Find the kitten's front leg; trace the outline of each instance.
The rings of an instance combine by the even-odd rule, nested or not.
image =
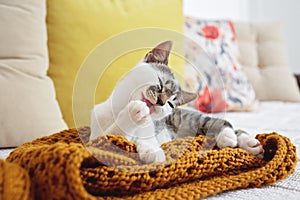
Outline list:
[[[148,123],[150,122],[149,109],[146,104],[145,102],[139,101],[130,101],[126,107],[122,110],[121,110],[116,119],[114,124],[113,124],[108,128],[106,132],[108,133],[115,134],[120,134],[128,138],[131,138],[135,136],[134,133],[139,126],[144,126]]]
[[[160,147],[156,139],[155,134],[155,130],[154,125],[150,117],[150,111],[145,102],[139,101],[131,101],[126,108],[121,111],[118,116],[117,121],[119,128],[121,125],[121,128],[127,138],[128,139],[136,143],[137,147],[137,151],[141,160],[146,163],[161,162],[165,161],[165,156],[164,152]]]

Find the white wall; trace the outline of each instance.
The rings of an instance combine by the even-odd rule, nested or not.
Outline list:
[[[187,15],[195,16],[201,18],[205,18],[214,19],[223,18],[235,20],[247,20],[248,18],[248,0],[184,0],[184,13]]]
[[[290,66],[295,73],[300,73],[300,23],[297,21],[300,20],[300,0],[249,0],[250,5],[249,8],[249,18],[253,21],[279,21],[283,23],[284,29],[285,39],[287,46],[288,53]]]
[[[236,21],[281,21],[285,27],[284,31],[287,47],[289,58],[289,62],[292,69],[295,73],[300,73],[300,23],[297,21],[300,20],[300,0],[184,0],[184,11],[185,15],[189,15],[198,17],[202,18],[215,19],[223,18],[230,19]]]

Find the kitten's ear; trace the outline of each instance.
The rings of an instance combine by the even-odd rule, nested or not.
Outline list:
[[[177,103],[178,105],[176,106],[179,106],[190,102],[194,100],[195,98],[196,100],[197,95],[196,93],[186,92],[188,91],[181,90],[178,95],[177,97],[178,101]]]
[[[172,46],[172,42],[170,41],[166,41],[161,43],[154,48],[145,56],[144,61],[147,63],[161,63],[167,65],[168,65],[168,60],[169,56]]]

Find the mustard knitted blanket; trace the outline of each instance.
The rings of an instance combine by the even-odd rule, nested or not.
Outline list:
[[[260,160],[240,148],[232,148],[218,149],[214,147],[214,140],[202,136],[177,139],[163,145],[162,147],[166,154],[167,161],[162,163],[144,164],[140,162],[136,153],[136,146],[121,136],[106,135],[89,142],[84,146],[81,140],[87,141],[91,130],[85,127],[78,129],[70,129],[26,143],[14,150],[6,160],[23,167],[28,173],[31,181],[31,198],[42,199],[86,199],[90,200],[101,199],[198,199],[226,191],[242,188],[260,187],[272,184],[286,177],[294,171],[297,160],[295,147],[289,139],[276,133],[257,135],[257,139],[263,144],[265,151],[265,160]]]

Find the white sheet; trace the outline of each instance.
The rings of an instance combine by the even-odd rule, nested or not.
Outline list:
[[[1,159],[5,160],[8,156],[9,154],[13,149],[0,149],[0,159]]]
[[[218,195],[205,198],[207,200],[280,200],[284,199],[289,200],[299,200],[300,198],[300,171],[299,162],[298,164],[295,173],[291,175],[285,179],[278,182],[271,186],[269,186],[258,188],[244,189],[236,190],[218,194]]]

